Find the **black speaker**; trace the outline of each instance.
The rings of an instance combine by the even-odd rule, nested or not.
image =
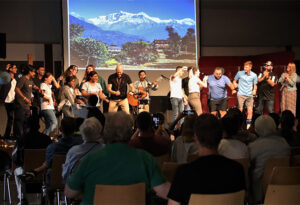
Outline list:
[[[4,33],[0,33],[0,58],[6,58],[6,34]]]

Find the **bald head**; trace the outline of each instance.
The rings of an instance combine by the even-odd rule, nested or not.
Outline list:
[[[119,78],[121,77],[123,73],[123,69],[122,65],[118,64],[116,67],[116,72]]]

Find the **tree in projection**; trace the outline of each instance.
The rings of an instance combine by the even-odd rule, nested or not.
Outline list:
[[[109,53],[105,44],[98,40],[97,41],[93,39],[89,38],[75,38],[74,41],[74,49],[78,55],[81,59],[85,59],[85,65],[91,64],[91,62],[97,66],[103,65],[109,58]]]
[[[177,58],[180,54],[181,46],[181,38],[177,32],[174,32],[174,28],[170,26],[167,26],[166,29],[168,33],[169,37],[168,40],[170,47],[171,54],[173,58]]]
[[[80,24],[70,24],[69,31],[70,29],[70,40],[73,41],[74,39],[79,37],[83,35],[84,29],[84,27],[79,25]]]
[[[142,40],[135,42],[128,42],[122,45],[122,51],[116,59],[125,60],[125,57],[127,62],[127,60],[126,56],[130,59],[129,62],[130,63],[134,65],[138,65],[143,64],[149,62],[153,62],[157,60],[158,56],[158,55],[157,51],[156,51],[151,48],[151,44],[148,43]]]
[[[183,51],[188,52],[195,52],[195,30],[192,28],[188,28],[187,31],[186,35],[182,38],[182,43],[181,41],[182,49]]]

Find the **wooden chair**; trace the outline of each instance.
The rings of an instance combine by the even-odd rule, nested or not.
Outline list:
[[[66,156],[64,155],[54,155],[52,162],[51,170],[51,174],[50,185],[48,189],[48,191],[55,191],[55,194],[57,202],[58,205],[60,204],[60,192],[64,190],[64,185],[62,182],[62,166],[65,162]],[[66,196],[65,199],[66,201]]]
[[[274,167],[271,175],[271,179],[269,184],[276,185],[295,185],[299,184],[300,186],[300,167]]]
[[[217,194],[192,194],[190,198],[189,205],[197,205],[201,204],[210,205],[217,205],[215,204],[222,205],[243,205],[244,203],[245,196],[245,192],[243,189],[242,191],[234,192],[235,193]]]
[[[170,157],[168,152],[167,154],[162,155],[162,156],[155,157],[155,159],[156,159],[158,163],[160,168],[162,169],[164,162],[169,162],[170,161]]]
[[[234,160],[241,164],[243,166],[245,177],[246,188],[248,191],[249,187],[249,181],[248,177],[249,179],[248,174],[250,164],[249,159],[250,158],[242,158],[238,159],[232,159]]]
[[[265,198],[264,204],[267,205],[277,205],[281,204],[288,205],[296,205],[300,204],[300,185],[276,185],[270,184],[268,187],[267,192]]]
[[[300,154],[296,155],[291,156],[290,165],[291,166],[300,166]]]
[[[125,185],[96,185],[94,195],[94,205],[121,205],[119,204],[126,205],[145,205],[146,201],[146,196],[145,183],[137,183],[139,184]]]
[[[173,182],[172,181],[175,175],[176,171],[176,170],[178,167],[179,166],[183,164],[183,163],[170,162],[166,162],[163,164],[162,171],[163,175],[166,177],[167,181]]]
[[[24,149],[24,163],[23,167],[24,169],[24,173],[32,170],[36,168],[41,166],[44,163],[45,159],[45,155],[46,149]],[[44,179],[44,175],[43,174],[39,174],[39,175],[35,177],[32,179],[32,183],[42,184]]]
[[[197,154],[189,154],[188,157],[187,161],[189,162],[196,161],[194,160],[198,159],[199,155]]]
[[[270,181],[272,172],[274,167],[276,167],[281,166],[279,167],[289,166],[290,162],[290,157],[274,157],[267,159],[266,164],[264,169],[263,182],[262,180],[263,186],[263,192],[265,195],[267,187]]]

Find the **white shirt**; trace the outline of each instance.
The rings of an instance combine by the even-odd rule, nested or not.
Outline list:
[[[182,87],[182,78],[178,77],[180,76],[175,77],[172,81],[172,75],[170,78],[170,98],[183,98]]]
[[[50,97],[50,101],[47,101],[43,98],[41,98],[41,110],[45,110],[49,109],[54,110],[52,95],[52,91],[51,89],[52,85],[47,85],[46,83],[42,83],[40,87],[44,92],[44,96],[48,97],[49,99]]]
[[[235,139],[222,139],[219,144],[218,148],[218,152],[219,154],[231,159],[248,158],[249,158],[249,154],[247,145],[240,141]]]
[[[17,83],[15,79],[12,79],[11,82],[11,87],[6,98],[5,99],[5,103],[12,103],[15,99],[15,88]]]
[[[199,71],[197,71],[195,75],[194,75],[192,71],[190,71],[189,76],[189,81],[188,85],[189,89],[189,93],[193,93],[195,92],[200,93],[200,87],[199,82],[202,86],[207,87],[207,83],[202,82],[198,76],[199,76]]]
[[[102,92],[102,88],[100,84],[101,83],[96,83],[93,85],[88,82],[85,82],[82,87],[82,90],[84,90],[88,93],[97,93],[97,97],[99,98],[99,93],[101,90]],[[97,104],[96,106],[100,106],[100,102],[99,104],[100,99],[99,99]]]

